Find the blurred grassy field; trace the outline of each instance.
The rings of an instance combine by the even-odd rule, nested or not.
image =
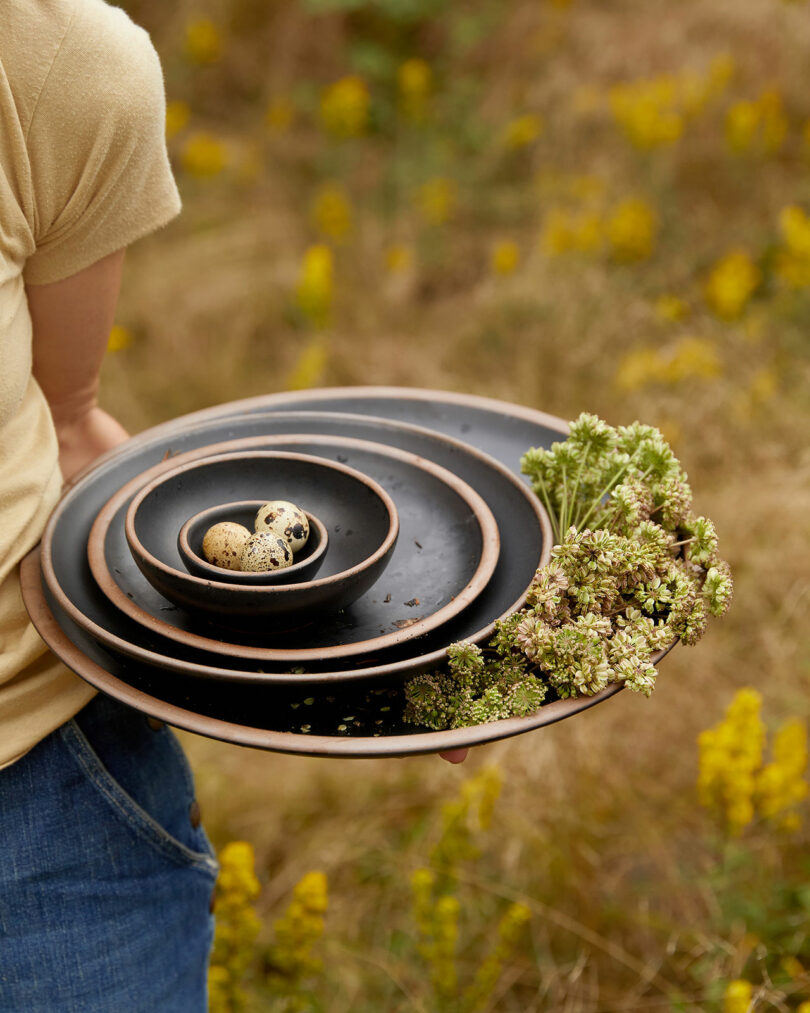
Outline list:
[[[433,758],[359,763],[288,758],[186,736],[207,826],[217,846],[238,838],[254,844],[266,932],[307,869],[324,870],[330,890],[322,973],[299,1008],[330,1011],[455,1010],[431,988],[413,953],[409,878],[440,834],[440,808],[479,767],[496,764],[506,779],[494,823],[461,885],[459,973],[466,981],[480,962],[504,903],[522,899],[533,918],[483,1009],[516,1011],[795,1010],[810,997],[810,891],[806,828],[787,835],[760,821],[731,842],[696,801],[697,735],[718,720],[738,687],[758,688],[767,726],[810,714],[808,365],[810,314],[810,4],[783,0],[574,0],[570,3],[428,0],[216,0],[170,4],[129,0],[123,6],[150,31],[163,61],[170,104],[169,145],[185,204],[181,218],[129,251],[116,332],[104,370],[102,400],[133,431],[209,405],[291,387],[386,383],[466,391],[530,405],[570,419],[587,409],[617,424],[639,419],[662,427],[689,473],[698,510],[713,517],[737,583],[733,607],[697,647],[674,650],[649,701],[625,693],[572,721],[477,751],[458,769]],[[249,1009],[295,1008],[265,994],[259,974],[249,987]],[[737,977],[753,982],[753,1001],[732,1008],[723,991]]]

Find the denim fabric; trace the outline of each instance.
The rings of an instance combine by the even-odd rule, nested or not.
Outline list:
[[[210,901],[218,869],[213,852],[198,819],[191,817],[194,789],[190,769],[177,739],[167,726],[154,730],[143,715],[100,694],[78,714],[0,775],[0,1012],[7,1013],[202,1013],[207,1009],[206,976],[213,931]]]

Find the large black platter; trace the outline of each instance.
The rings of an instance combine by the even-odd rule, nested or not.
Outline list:
[[[137,663],[103,648],[63,613],[41,580],[38,547],[22,561],[20,584],[33,621],[41,636],[66,664],[98,689],[149,715],[183,729],[236,744],[301,755],[359,758],[413,755],[460,749],[510,737],[565,719],[615,695],[621,687],[613,685],[595,696],[552,702],[530,716],[440,732],[425,731],[402,723],[403,693],[400,685],[341,687],[336,694],[328,687],[313,693],[309,689],[273,691],[269,696],[264,687],[241,687],[238,693],[228,684],[207,683],[181,676],[167,678],[165,671]]]
[[[72,619],[106,645],[146,663],[199,676],[279,684],[295,682],[343,682],[375,676],[403,676],[438,665],[448,644],[460,639],[489,636],[494,620],[518,607],[539,562],[547,560],[550,543],[549,523],[535,496],[512,470],[477,450],[426,429],[371,417],[332,413],[280,413],[251,414],[226,421],[214,419],[152,442],[148,432],[121,447],[120,456],[111,456],[85,476],[58,505],[43,537],[43,570],[59,604]],[[460,616],[439,630],[336,670],[334,662],[306,662],[306,672],[291,673],[288,666],[248,663],[196,650],[172,641],[129,620],[101,594],[88,567],[84,546],[95,516],[120,487],[162,460],[170,449],[173,455],[208,446],[219,437],[254,439],[261,434],[319,432],[326,430],[342,437],[370,437],[419,455],[452,471],[482,496],[493,512],[502,538],[499,563],[488,585]],[[516,444],[508,456],[516,463],[524,447]]]

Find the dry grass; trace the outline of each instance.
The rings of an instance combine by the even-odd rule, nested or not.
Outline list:
[[[336,309],[322,385],[385,383],[468,391],[529,404],[569,418],[586,408],[619,423],[636,417],[670,427],[702,511],[714,518],[737,581],[732,613],[695,648],[678,648],[664,663],[658,688],[650,701],[624,694],[572,721],[476,751],[461,769],[431,758],[343,763],[265,754],[185,735],[210,833],[219,846],[231,838],[252,841],[263,883],[262,912],[275,914],[302,873],[317,866],[330,875],[326,1011],[419,1009],[390,936],[407,922],[407,873],[423,861],[437,830],[437,808],[478,765],[496,763],[507,775],[497,821],[468,887],[476,910],[491,911],[497,899],[524,899],[534,911],[530,936],[489,1009],[574,1013],[718,1008],[716,983],[743,972],[747,922],[729,924],[712,870],[718,864],[710,824],[695,804],[696,735],[718,719],[736,687],[754,684],[763,694],[768,722],[809,714],[810,642],[807,629],[810,495],[807,305],[757,304],[765,320],[759,340],[746,339],[743,325],[719,323],[702,307],[701,288],[708,266],[734,243],[772,244],[779,208],[810,198],[810,179],[794,138],[782,157],[733,164],[722,149],[722,103],[670,154],[639,155],[619,140],[604,110],[575,115],[571,97],[585,85],[600,94],[616,80],[706,65],[720,51],[732,52],[740,65],[731,95],[750,98],[777,82],[795,124],[810,117],[805,68],[810,39],[806,4],[766,0],[680,3],[582,1],[566,11],[539,4],[495,5],[497,30],[458,63],[485,76],[478,114],[484,122],[501,120],[512,106],[541,109],[547,132],[525,164],[464,169],[458,219],[441,235],[432,264],[392,283],[380,268],[387,243],[419,232],[406,208],[392,221],[373,212],[372,193],[391,153],[389,138],[373,139],[343,175],[357,202],[359,224],[353,240],[338,252]],[[133,431],[207,405],[282,389],[308,336],[292,322],[287,308],[303,251],[314,236],[305,216],[311,191],[321,177],[312,127],[270,144],[250,122],[249,111],[306,76],[325,83],[346,70],[341,58],[359,22],[335,14],[314,34],[297,4],[262,5],[235,0],[209,9],[230,24],[237,55],[199,76],[200,118],[262,152],[262,172],[253,180],[183,181],[183,218],[129,253],[120,316],[137,340],[105,367],[103,397]],[[536,187],[536,172],[549,169],[600,175],[612,199],[640,189],[657,202],[664,225],[655,258],[637,267],[617,267],[601,259],[549,260],[537,249],[538,228],[551,199]],[[724,366],[720,379],[623,393],[615,384],[616,362],[641,342],[666,345],[688,330],[715,340]],[[143,0],[130,8],[155,33],[171,87],[190,87],[176,53],[181,26],[197,5],[158,6]],[[764,367],[779,374],[778,396],[741,417],[733,398]],[[524,256],[515,276],[498,280],[488,272],[489,242],[501,234],[518,241]],[[669,291],[688,293],[694,313],[681,328],[655,318],[652,301]],[[277,54],[267,75],[248,40],[252,30]],[[774,881],[797,867],[801,841],[782,851]],[[763,992],[756,1009],[794,1009],[779,989]],[[446,26],[435,24],[422,45],[441,53]],[[765,833],[750,845],[768,855],[754,881],[774,859]],[[233,101],[223,117],[223,90]]]

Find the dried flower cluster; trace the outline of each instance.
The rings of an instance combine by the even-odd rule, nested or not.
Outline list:
[[[521,463],[552,519],[556,542],[548,565],[536,572],[524,608],[498,623],[495,636],[484,650],[470,642],[450,645],[447,671],[417,676],[406,686],[406,720],[435,729],[458,727],[533,713],[551,691],[556,699],[594,694],[617,682],[649,696],[656,679],[652,656],[677,639],[690,646],[698,641],[705,630],[709,614],[722,615],[731,603],[732,583],[728,564],[718,557],[716,528],[708,518],[695,516],[686,475],[659,430],[638,423],[614,429],[594,415],[582,414],[570,427],[570,438],[547,449],[531,449]]]

